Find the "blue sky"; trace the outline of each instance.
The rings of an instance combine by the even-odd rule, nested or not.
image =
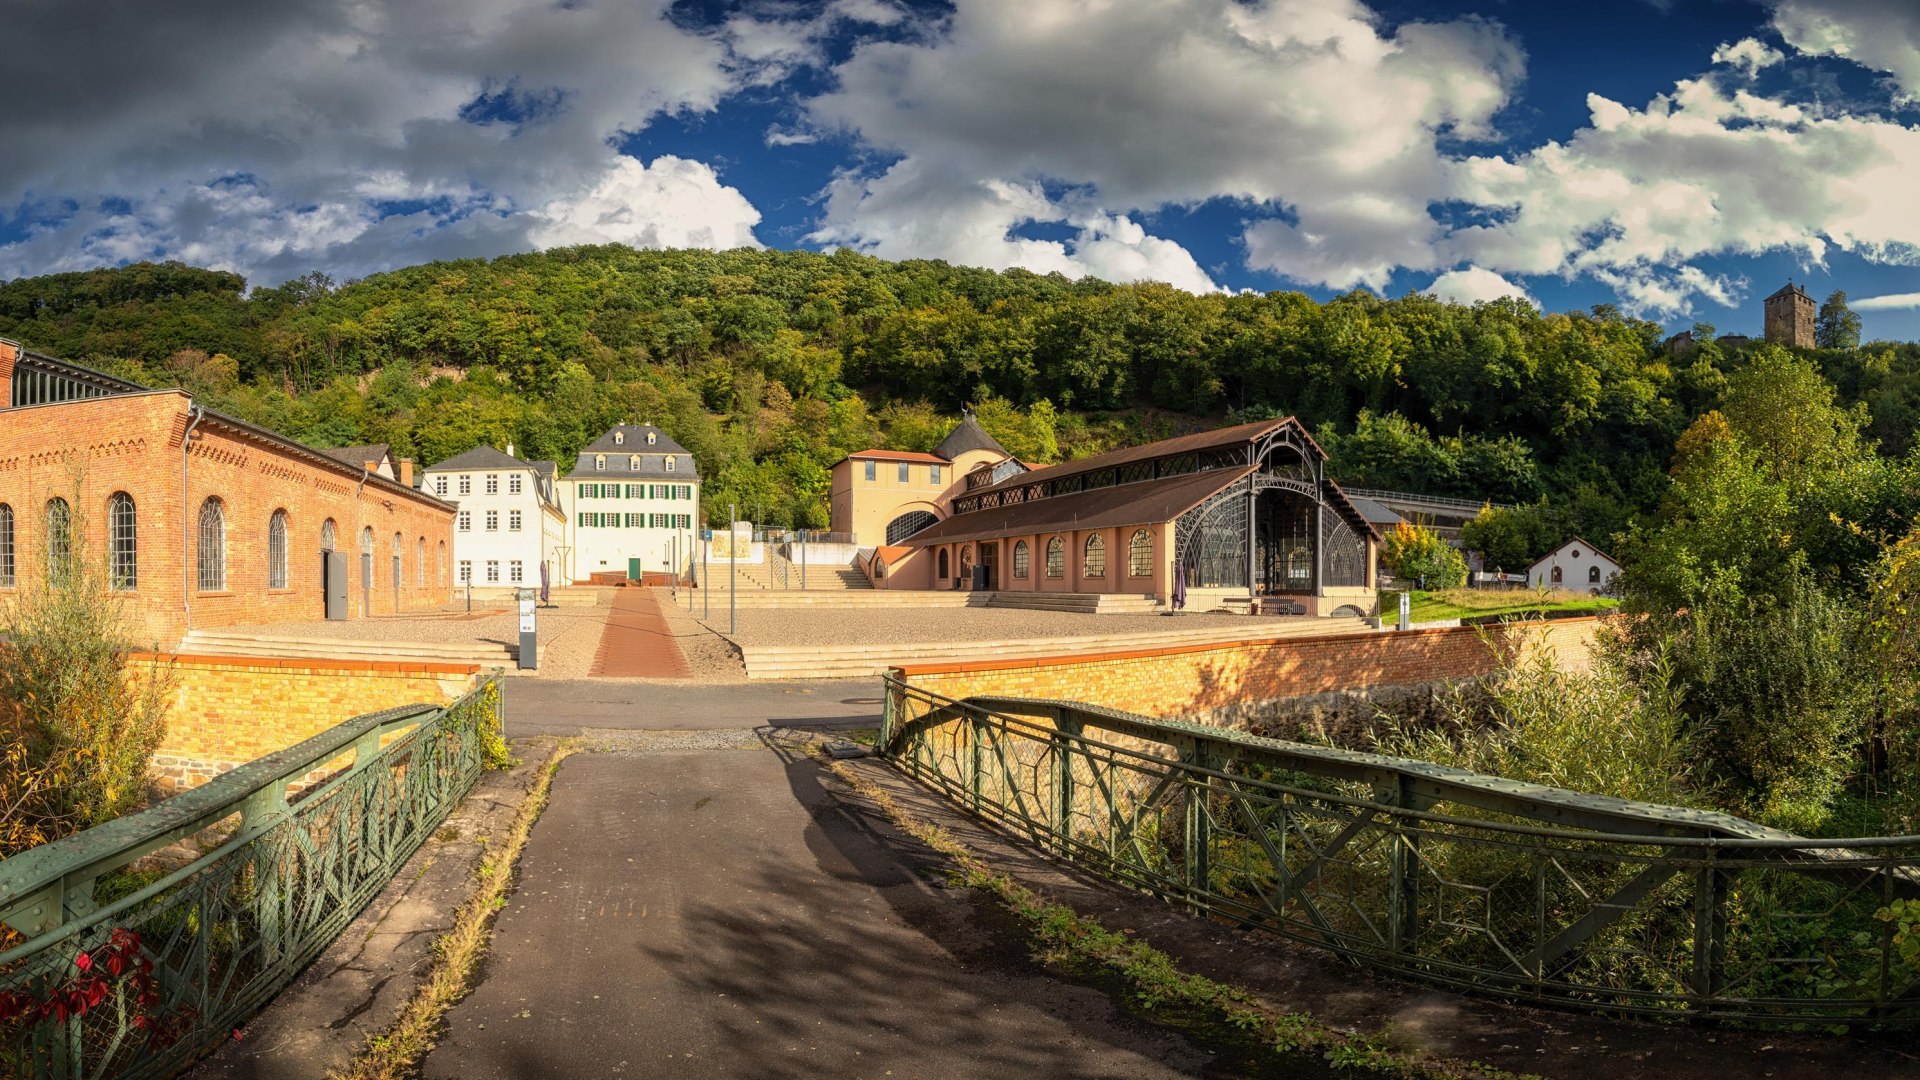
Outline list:
[[[1705,320],[1728,332],[1758,332],[1760,299],[1791,277],[1820,298],[1839,287],[1860,303],[1869,337],[1920,339],[1920,3],[1897,0],[1623,0],[1610,4],[1374,0],[849,0],[671,3],[667,0],[416,0],[397,2],[188,0],[158,9],[130,0],[15,0],[0,13],[14,71],[0,141],[0,278],[165,257],[237,270],[266,285],[318,268],[342,279],[439,257],[485,256],[577,242],[833,249],[1222,289],[1298,289],[1322,298],[1359,286],[1392,295],[1425,288],[1462,301],[1519,291],[1551,311],[1609,302],[1677,329]]]

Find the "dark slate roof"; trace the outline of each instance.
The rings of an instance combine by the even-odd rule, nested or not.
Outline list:
[[[1252,471],[1249,466],[1236,469],[1219,469],[1091,490],[960,514],[927,527],[903,542],[914,547],[1029,533],[1150,524],[1169,521]]]
[[[558,478],[558,467],[556,462],[548,460],[528,462],[536,471],[550,479]]]
[[[366,462],[380,462],[389,458],[389,444],[372,444],[368,445],[323,449],[320,452],[357,468],[363,467]]]
[[[533,469],[536,465],[515,458],[489,445],[481,445],[428,467],[427,471],[437,472],[491,469]]]
[[[1356,496],[1349,496],[1353,506],[1366,521],[1376,526],[1390,526],[1397,525],[1403,520],[1401,516],[1375,500]]]
[[[616,425],[583,450],[584,454],[605,453],[611,455],[617,453],[666,453],[685,454],[690,453],[660,429],[652,425]],[[650,446],[646,442],[648,432],[655,436],[656,442]],[[616,435],[621,436],[621,441],[616,442]]]
[[[1785,296],[1791,296],[1795,295],[1811,299],[1803,287],[1790,281],[1777,291],[1766,298],[1769,301]]]
[[[984,491],[1048,481],[1095,470],[1159,458],[1247,443],[1288,425],[1296,427],[1306,443],[1324,459],[1324,453],[1303,426],[1295,418],[1259,421],[1118,449],[1012,476],[995,485],[980,489]]]
[[[932,452],[939,457],[950,461],[969,451],[988,450],[1008,457],[1012,456],[1004,447],[980,426],[970,409],[964,413],[961,421]]]

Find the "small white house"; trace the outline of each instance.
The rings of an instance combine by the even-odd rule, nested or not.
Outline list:
[[[566,521],[556,490],[556,468],[553,462],[529,462],[512,457],[510,443],[507,453],[482,445],[425,469],[421,486],[428,492],[458,505],[454,537],[454,585],[462,591],[470,585],[475,591],[539,587],[543,580],[560,585]]]
[[[1559,589],[1598,594],[1607,588],[1620,570],[1619,564],[1577,535],[1533,564],[1528,573],[1529,584],[1534,588]]]

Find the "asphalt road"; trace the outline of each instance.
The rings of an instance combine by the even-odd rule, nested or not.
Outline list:
[[[499,920],[483,983],[456,1007],[423,1072],[428,1078],[646,1077],[1167,1078],[1209,1073],[1210,1055],[1180,1037],[1132,1023],[1102,993],[1037,974],[1019,943],[964,890],[944,888],[942,872],[822,787],[819,767],[808,759],[756,744],[747,749],[583,754],[567,759],[521,863],[521,882]]]
[[[669,730],[755,729],[765,726],[878,726],[882,710],[881,684],[877,677],[859,680],[756,682],[717,685],[516,678],[504,680],[506,734],[509,738],[579,734],[585,729]]]

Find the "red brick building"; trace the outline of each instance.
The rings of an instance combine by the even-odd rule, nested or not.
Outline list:
[[[411,488],[411,462],[401,461],[393,478],[205,408],[184,391],[150,389],[0,341],[0,592],[41,580],[67,558],[92,560],[127,599],[143,644],[171,647],[190,630],[327,617],[328,551],[332,551],[333,588],[346,598],[333,617],[364,618],[443,604],[451,598],[449,552],[455,507]]]

